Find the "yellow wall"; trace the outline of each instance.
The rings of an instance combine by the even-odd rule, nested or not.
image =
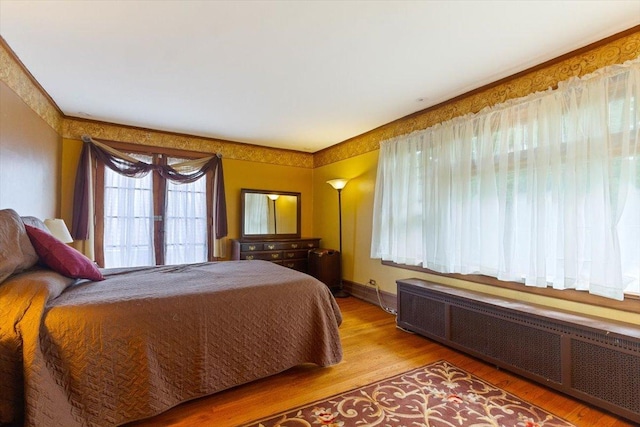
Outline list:
[[[377,278],[369,275],[371,261],[369,256],[373,199],[377,159],[377,151],[375,151],[314,169],[313,185],[315,202],[314,229],[322,240],[322,246],[339,250],[339,218],[337,190],[325,182],[331,179],[346,178],[350,180],[341,192],[342,208],[342,228],[343,246],[342,251],[343,275],[345,279],[359,283],[367,283],[369,278]]]
[[[59,188],[59,172],[61,137],[11,89],[4,83],[0,81],[0,209],[9,208],[16,210],[22,216],[36,216],[42,218],[51,218],[58,216]]]
[[[292,234],[296,232],[298,211],[297,213],[297,198],[294,196],[286,195],[282,195],[274,202],[276,214],[277,230],[277,234]],[[311,184],[310,175],[307,179],[308,183]],[[311,237],[309,234],[305,233],[305,237]],[[304,221],[308,221],[306,217]],[[313,223],[309,220],[309,224]]]
[[[62,157],[60,177],[60,195],[61,215],[70,229],[72,222],[72,213],[74,185],[76,171],[79,160],[82,147],[82,141],[78,140],[62,139]]]
[[[301,236],[306,237],[313,237],[313,219],[314,213],[313,206],[312,177],[313,169],[283,166],[231,159],[227,160],[223,159],[225,182],[225,188],[227,199],[227,212],[229,220],[229,238],[237,238],[240,234],[240,192],[242,188],[288,192],[301,192]]]

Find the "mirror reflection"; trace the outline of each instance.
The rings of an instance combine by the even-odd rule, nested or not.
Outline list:
[[[242,225],[243,237],[288,236],[299,237],[299,219],[300,206],[299,202],[300,194],[296,193],[261,190],[253,190],[243,189],[241,193],[242,201]]]

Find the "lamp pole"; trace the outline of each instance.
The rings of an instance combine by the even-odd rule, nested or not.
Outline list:
[[[342,257],[342,223],[341,202],[341,194],[342,188],[338,188],[340,189],[337,189],[338,195],[339,216],[339,250]],[[341,283],[342,281],[342,274],[341,276]]]
[[[274,230],[274,234],[277,234],[277,221],[276,206],[276,202],[280,196],[277,194],[268,194],[267,196],[273,203],[273,212]]]
[[[273,205],[274,224],[274,234],[277,234],[277,223],[276,206],[276,200],[274,199],[272,199]]]
[[[340,268],[339,287],[338,291],[334,292],[334,297],[347,297],[350,295],[343,289],[342,266],[342,218],[341,197],[341,193],[342,189],[347,185],[348,179],[335,179],[327,181],[338,193],[339,223],[339,257]]]

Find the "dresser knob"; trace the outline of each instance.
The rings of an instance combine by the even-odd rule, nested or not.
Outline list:
[[[276,253],[272,253],[274,254],[271,254],[272,259],[278,259],[280,254]]]
[[[252,245],[250,247],[249,245],[249,250],[254,251],[256,248],[256,246]]]
[[[268,246],[267,245],[268,249],[273,250],[275,247],[275,245],[271,245],[273,244],[269,245]]]
[[[293,253],[287,253],[287,257],[290,258],[294,258],[295,254]]]
[[[291,268],[293,268],[295,264],[291,263],[287,263],[286,265],[285,263],[286,267]]]
[[[253,260],[254,258],[254,256],[253,255],[249,255],[244,259],[249,260]]]
[[[291,243],[291,247],[294,249],[298,248],[298,244],[293,243],[292,245]]]

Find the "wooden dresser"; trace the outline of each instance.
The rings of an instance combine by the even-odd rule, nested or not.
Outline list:
[[[232,260],[267,260],[297,270],[308,273],[308,252],[312,249],[319,248],[320,238],[301,238],[299,239],[276,239],[260,240],[238,239],[232,240]]]

